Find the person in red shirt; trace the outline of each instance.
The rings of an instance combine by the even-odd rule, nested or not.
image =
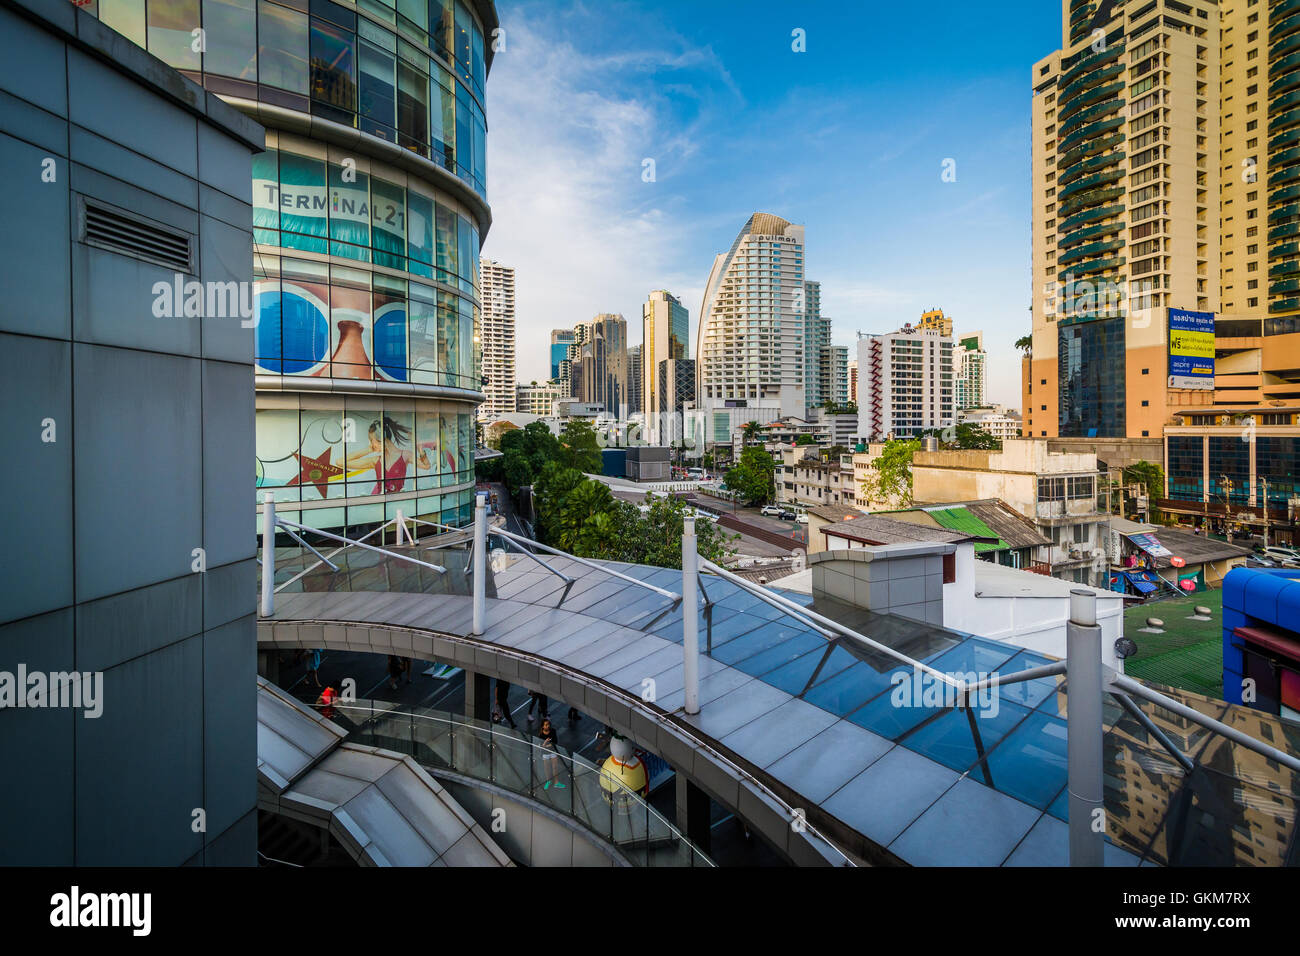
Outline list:
[[[330,682],[323,690],[316,701],[316,705],[321,708],[321,715],[327,719],[332,719],[335,715],[333,704],[338,698],[338,693]]]

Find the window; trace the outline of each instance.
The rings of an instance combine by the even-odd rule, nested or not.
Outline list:
[[[261,0],[258,10],[258,79],[260,83],[306,96],[309,86],[309,42],[308,19],[306,15]]]
[[[355,43],[354,34],[320,20],[313,19],[311,26],[311,95],[314,100],[350,113],[356,109],[356,92]],[[349,116],[340,121],[350,122]]]
[[[358,90],[359,124],[363,132],[370,133],[388,141],[395,142],[396,110],[395,56],[364,40],[359,42],[359,55],[360,77]]]
[[[206,72],[253,81],[257,80],[256,11],[254,0],[203,0],[203,26],[205,37],[205,52],[203,56],[203,68]]]
[[[199,0],[173,0],[167,3],[148,3],[148,49],[150,53],[177,69],[197,70],[201,68],[200,55],[195,49],[195,36],[193,32],[201,27]]]

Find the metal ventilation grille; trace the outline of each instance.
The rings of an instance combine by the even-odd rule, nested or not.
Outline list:
[[[154,263],[185,273],[192,273],[192,244],[190,235],[160,225],[109,206],[83,200],[83,220],[82,241],[94,246]]]

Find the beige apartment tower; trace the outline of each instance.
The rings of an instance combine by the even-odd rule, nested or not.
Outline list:
[[[488,259],[481,259],[480,264],[481,313],[480,340],[485,400],[478,410],[480,419],[492,420],[516,411],[515,296],[515,269]]]
[[[1174,0],[1098,2],[1062,0],[1062,48],[1033,67],[1033,248],[1032,351],[1024,366],[1024,430],[1030,436],[1159,438],[1180,410],[1247,406],[1300,393],[1300,206],[1300,0]],[[1214,337],[1201,343],[1213,373],[1194,381],[1175,372],[1188,313],[1214,313]]]

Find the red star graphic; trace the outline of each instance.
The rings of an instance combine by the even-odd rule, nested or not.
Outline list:
[[[316,458],[299,453],[294,453],[300,462],[300,474],[286,483],[289,485],[299,485],[309,483],[314,484],[322,498],[327,497],[328,479],[343,474],[343,469],[330,463],[333,448],[327,448],[322,455]]]

